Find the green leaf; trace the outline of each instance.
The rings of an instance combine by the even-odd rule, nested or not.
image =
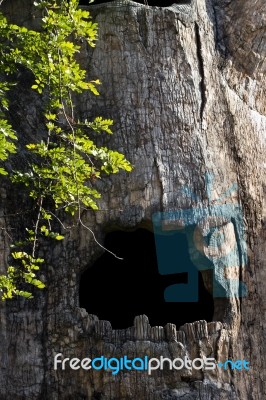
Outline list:
[[[60,235],[56,235],[55,238],[57,240],[63,240],[64,238],[64,236]]]
[[[49,230],[44,224],[42,227],[41,225],[40,231],[46,236],[50,235],[49,234]]]
[[[33,298],[33,297],[32,293],[25,291],[17,290],[15,291],[16,295],[18,295],[28,299]]]
[[[4,168],[0,167],[0,174],[3,175],[7,175],[8,173]]]
[[[15,252],[11,253],[12,257],[15,259],[22,259],[26,257],[27,258],[28,256],[26,252],[22,252],[22,251],[20,252]]]
[[[33,279],[28,282],[40,289],[43,289],[45,286],[45,284],[39,280],[37,279]]]

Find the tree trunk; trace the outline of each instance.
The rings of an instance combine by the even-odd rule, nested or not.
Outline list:
[[[191,322],[189,318],[177,329],[173,323],[182,309],[182,302],[175,302],[173,318],[160,326],[149,324],[149,315],[137,315],[132,324],[121,329],[112,329],[111,323],[80,308],[79,291],[85,269],[91,266],[104,253],[87,230],[73,229],[62,243],[41,249],[48,264],[43,272],[47,287],[44,291],[35,293],[34,300],[13,300],[1,305],[0,399],[55,400],[102,399],[218,399],[261,400],[265,398],[265,263],[265,216],[264,193],[265,188],[264,159],[266,123],[265,92],[265,1],[247,2],[243,0],[198,0],[165,8],[149,7],[129,1],[117,1],[88,7],[99,26],[99,36],[95,49],[84,47],[79,59],[92,79],[99,78],[102,83],[99,97],[87,94],[75,105],[79,116],[89,118],[98,115],[114,119],[114,134],[103,144],[123,152],[135,167],[132,173],[120,173],[104,179],[98,184],[102,194],[99,212],[85,212],[83,217],[101,243],[109,232],[121,230],[127,233],[141,229],[157,233],[158,267],[162,275],[186,271],[168,272],[166,266],[158,261],[168,256],[160,246],[161,234],[184,232],[188,245],[189,258],[200,271],[206,291],[212,294],[214,311],[211,320]],[[59,353],[68,358],[100,357],[166,357],[192,360],[199,357],[215,358],[217,364],[228,360],[247,360],[251,370],[217,367],[213,370],[164,368],[152,372],[124,370],[115,375],[108,371],[62,369],[54,370],[54,356]],[[40,112],[25,82],[21,82],[22,88],[12,101],[13,119],[25,137],[34,135]],[[8,229],[21,229],[27,216],[11,216],[13,210],[19,212],[20,198],[14,200],[14,189],[5,184],[1,190],[1,215],[11,215],[2,220],[1,265],[6,267],[9,249]],[[21,16],[12,11],[18,3],[14,0],[3,5],[7,14],[17,22],[21,20],[29,26],[34,22],[26,7]],[[121,309],[116,310],[123,326],[125,294],[121,299]],[[106,276],[102,276],[102,282],[95,282],[99,287],[99,297]],[[137,247],[133,251],[141,260],[143,256]],[[190,293],[188,276],[186,293]]]

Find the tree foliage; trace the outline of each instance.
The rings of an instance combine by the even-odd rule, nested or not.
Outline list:
[[[35,204],[36,222],[27,228],[25,238],[12,244],[12,264],[8,267],[6,275],[0,275],[0,289],[3,299],[12,298],[15,294],[32,298],[32,293],[24,288],[26,283],[41,288],[45,286],[37,277],[36,273],[45,260],[36,256],[37,243],[44,238],[62,240],[65,235],[53,231],[53,222],[59,220],[58,211],[63,211],[69,214],[83,226],[80,210],[86,208],[98,210],[97,200],[101,195],[95,188],[95,181],[105,174],[113,174],[122,170],[131,171],[132,167],[122,154],[104,147],[98,147],[91,137],[91,133],[102,134],[112,134],[112,120],[98,117],[91,121],[76,120],[73,94],[79,94],[87,90],[98,96],[99,80],[87,81],[85,70],[81,68],[76,58],[81,46],[81,40],[86,40],[89,46],[95,46],[97,35],[97,24],[92,21],[89,12],[78,8],[78,0],[39,0],[33,4],[43,10],[42,28],[37,31],[9,23],[0,12],[0,74],[1,78],[0,85],[0,160],[5,161],[10,153],[16,152],[17,135],[8,121],[6,114],[8,107],[7,93],[19,66],[31,71],[35,79],[32,89],[42,97],[46,127],[46,139],[40,141],[37,130],[35,140],[25,146],[31,161],[27,170],[11,171],[10,178],[13,184],[22,184],[27,194]],[[0,169],[0,174],[8,174],[3,165]]]

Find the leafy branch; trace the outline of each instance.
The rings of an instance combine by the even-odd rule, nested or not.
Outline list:
[[[78,8],[78,0],[59,1],[41,0],[33,4],[43,10],[42,30],[36,31],[8,23],[5,17],[0,13],[0,37],[2,44],[0,70],[1,76],[12,77],[20,65],[33,73],[35,81],[31,88],[41,96],[45,109],[46,139],[39,141],[37,133],[35,142],[26,144],[26,150],[31,161],[27,170],[13,171],[10,178],[13,183],[23,185],[29,197],[35,203],[36,217],[34,225],[28,228],[25,239],[12,244],[14,250],[11,254],[13,261],[6,274],[0,276],[0,289],[3,300],[18,295],[32,298],[32,293],[24,288],[26,283],[42,289],[45,285],[36,277],[36,273],[45,260],[37,257],[37,244],[47,237],[56,240],[63,240],[65,236],[53,230],[54,223],[59,221],[62,227],[65,227],[58,215],[59,210],[71,215],[75,222],[91,232],[96,242],[102,247],[89,227],[82,221],[81,212],[83,207],[98,210],[97,200],[102,196],[95,187],[95,183],[104,174],[113,174],[122,170],[130,172],[133,167],[123,154],[104,147],[98,147],[92,139],[90,133],[111,134],[112,120],[98,117],[93,120],[76,121],[75,112],[72,96],[88,90],[98,97],[99,80],[87,81],[86,71],[81,68],[75,57],[80,50],[81,39],[85,39],[90,46],[94,47],[97,36],[97,24],[92,21],[89,12]],[[17,136],[5,117],[5,112],[9,109],[6,93],[9,89],[10,84],[2,79],[0,83],[0,160],[5,161],[9,154],[16,151],[15,143]],[[0,174],[7,174],[6,169],[0,168]]]

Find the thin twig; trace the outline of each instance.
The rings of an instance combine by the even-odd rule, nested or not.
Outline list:
[[[88,226],[84,224],[79,214],[79,223],[92,234],[94,241],[103,249],[112,255],[116,258],[120,260],[123,260],[123,258],[117,256],[116,254],[109,250],[97,241],[97,240],[94,233]]]
[[[38,231],[39,225],[41,218],[42,207],[43,201],[43,197],[41,197],[39,203],[39,208],[36,222],[35,226],[34,235],[33,246],[32,253],[32,257],[35,258],[36,245],[37,241]]]
[[[78,224],[74,224],[71,226],[65,226],[64,224],[58,216],[51,211],[49,210],[45,210],[46,212],[50,214],[56,219],[57,219],[57,220],[63,228],[64,230],[68,230],[73,228],[73,227]]]

